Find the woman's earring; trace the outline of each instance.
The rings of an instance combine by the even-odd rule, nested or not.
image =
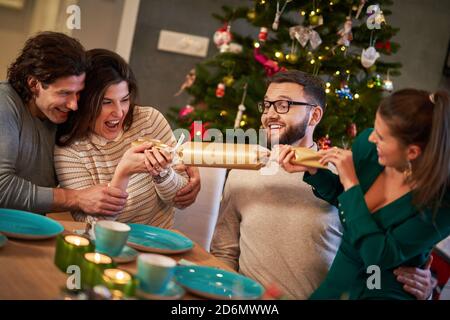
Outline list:
[[[403,171],[403,173],[405,180],[407,180],[411,177],[412,173],[412,165],[410,161],[408,160],[407,164],[407,168]]]

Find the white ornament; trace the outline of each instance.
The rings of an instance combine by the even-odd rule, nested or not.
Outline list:
[[[370,68],[380,56],[380,55],[373,46],[371,46],[366,49],[364,49],[362,50],[361,59],[361,64],[366,68]]]
[[[240,123],[242,119],[243,113],[246,109],[245,105],[244,104],[247,93],[247,89],[248,85],[247,82],[244,86],[244,90],[241,102],[239,106],[238,107],[238,111],[236,116],[234,125],[234,129],[236,129],[240,127]]]
[[[383,89],[390,92],[393,91],[393,82],[390,80],[388,79],[383,81]]]
[[[387,80],[386,78],[383,82],[382,88],[387,91],[389,92],[393,91],[393,83],[390,79],[389,75],[389,71],[388,69],[387,76]]]
[[[289,28],[289,33],[292,40],[296,39],[304,48],[307,44],[309,40],[310,45],[314,51],[322,42],[322,41],[318,32],[314,30],[310,27],[306,27],[299,25],[298,26],[294,26]]]
[[[281,2],[277,1],[277,8],[274,21],[272,25],[272,29],[276,31],[277,30],[278,30],[279,25],[279,21],[282,14],[285,9],[287,4],[293,0],[286,0],[282,8],[280,10],[280,3]]]
[[[338,45],[343,45],[349,48],[350,44],[350,43],[353,39],[352,30],[352,21],[350,16],[347,16],[344,25],[338,32],[338,34],[340,37],[337,42]]]

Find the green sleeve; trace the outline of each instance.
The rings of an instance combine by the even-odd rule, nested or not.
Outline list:
[[[322,199],[326,201],[332,205],[337,206],[338,202],[338,196],[344,191],[342,184],[340,183],[339,176],[328,170],[323,169],[319,169],[316,174],[312,175],[307,172],[305,172],[303,179],[306,183],[312,186],[313,192],[317,197]]]
[[[338,175],[335,174],[329,170],[319,169],[315,175],[312,175],[307,172],[305,172],[303,180],[305,182],[313,187],[313,193],[318,197],[326,201],[332,205],[337,206],[338,204],[338,197],[344,190]],[[374,156],[375,149],[373,145],[368,142],[368,137],[374,129],[365,129],[355,140],[352,147],[354,165],[357,173],[361,170],[361,163],[366,159]]]
[[[346,235],[351,243],[358,251],[366,267],[370,265],[377,265],[382,269],[387,269],[395,267],[399,265],[403,262],[426,251],[450,234],[450,209],[447,205],[440,208],[434,218],[431,210],[425,210],[420,213],[412,206],[405,206],[402,208],[398,208],[391,214],[398,214],[400,210],[409,210],[413,211],[411,217],[405,220],[400,224],[394,226],[386,230],[380,228],[374,219],[373,214],[369,211],[364,198],[364,194],[360,186],[356,185],[339,196],[339,212],[341,219],[346,229]],[[446,199],[444,199],[444,203],[448,204],[450,197],[447,191]]]
[[[336,300],[345,299],[349,294],[352,285],[355,279],[355,275],[359,273],[360,269],[360,261],[355,260],[354,250],[347,241],[345,235],[344,235],[340,246],[325,279],[309,298],[311,300]]]

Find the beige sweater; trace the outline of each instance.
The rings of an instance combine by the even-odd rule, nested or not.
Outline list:
[[[303,182],[303,173],[289,174],[280,168],[275,175],[261,175],[259,171],[239,170],[232,170],[227,179],[220,208],[219,216],[211,246],[211,252],[239,272],[258,281],[265,286],[275,284],[291,299],[306,299],[319,285],[324,279],[339,247],[342,232],[336,209],[314,196],[310,186]]]
[[[83,189],[97,184],[108,183],[112,180],[116,167],[126,150],[130,147],[132,142],[142,137],[158,139],[167,144],[175,143],[175,139],[167,121],[160,112],[153,108],[136,106],[134,110],[134,118],[131,127],[113,141],[109,141],[99,136],[94,134],[88,139],[76,142],[69,146],[63,148],[55,147],[54,157],[56,173],[61,187],[71,189]],[[142,173],[132,175],[129,181],[127,191],[129,195],[126,206],[116,220],[122,222],[147,224],[170,229],[173,225],[174,212],[172,201],[177,191],[187,184],[186,174],[182,175],[174,171],[170,177],[160,184],[154,183],[150,174]],[[87,215],[82,212],[71,212],[76,221],[84,221]],[[101,220],[108,217],[98,215]]]

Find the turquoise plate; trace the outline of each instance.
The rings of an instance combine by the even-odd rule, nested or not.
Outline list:
[[[169,254],[175,254],[185,252],[191,250],[194,244],[191,240],[175,232],[166,229],[140,224],[128,224],[131,228],[129,235],[127,245],[141,251],[158,253]]]
[[[28,212],[10,209],[0,209],[0,232],[11,238],[26,239],[34,240],[37,239],[45,239],[54,237],[63,232],[64,228],[60,223],[56,221],[41,215]]]
[[[4,235],[0,233],[0,248],[4,246],[6,244],[7,240],[6,236],[4,236]]]
[[[176,281],[181,285],[191,292],[204,297],[214,299],[257,299],[261,298],[264,292],[264,288],[260,284],[249,278],[239,274],[211,267],[203,266],[176,266]]]
[[[136,294],[138,298],[149,300],[176,300],[180,299],[184,296],[185,292],[183,288],[173,281],[171,281],[164,292],[158,294],[148,293],[139,289],[139,287],[136,291]]]

